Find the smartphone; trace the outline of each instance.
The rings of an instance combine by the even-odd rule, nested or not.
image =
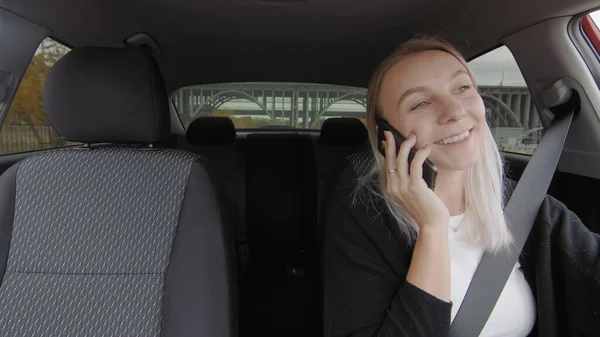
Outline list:
[[[385,139],[384,131],[390,131],[394,137],[396,146],[396,154],[398,154],[401,144],[407,139],[399,133],[393,126],[391,126],[387,120],[378,117],[376,120],[378,127],[378,149],[385,158],[385,146],[382,144]],[[423,162],[423,178],[430,189],[434,190],[437,174],[437,168],[434,163],[427,159]],[[416,153],[415,147],[410,149],[408,157],[409,168],[412,161]]]

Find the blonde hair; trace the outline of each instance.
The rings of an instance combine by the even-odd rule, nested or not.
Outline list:
[[[485,250],[493,253],[509,247],[512,242],[512,236],[508,228],[503,209],[505,204],[503,179],[504,175],[503,161],[498,147],[488,126],[484,131],[481,158],[479,162],[468,171],[465,192],[466,214],[465,213],[466,227],[464,233],[471,242],[483,246]],[[377,134],[375,118],[380,114],[378,104],[383,79],[389,70],[395,65],[409,55],[416,53],[433,50],[443,51],[453,56],[463,64],[475,86],[475,79],[463,56],[456,47],[438,37],[415,37],[397,47],[395,52],[381,63],[373,75],[368,88],[367,109],[367,125],[371,149],[375,157],[374,163],[369,171],[358,179],[355,196],[361,196],[362,201],[367,201],[374,205],[374,200],[383,200],[387,210],[397,222],[401,232],[412,245],[417,238],[417,225],[396,201],[385,192],[385,174],[381,174],[385,167],[385,159],[377,149]]]

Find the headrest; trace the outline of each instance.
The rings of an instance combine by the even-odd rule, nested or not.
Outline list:
[[[356,146],[363,145],[368,143],[368,133],[366,127],[359,119],[353,118],[330,118],[325,120],[321,128],[320,137],[320,143],[324,145],[333,146]]]
[[[186,133],[186,139],[190,144],[200,146],[218,146],[231,144],[235,142],[236,138],[235,126],[232,120],[227,117],[199,117],[191,122]]]
[[[108,142],[113,143],[157,143],[169,134],[170,122],[167,96],[160,70],[152,56],[143,49],[124,48],[87,47],[71,51],[57,62],[51,69],[46,80],[44,90],[44,107],[51,123],[62,138],[69,141],[92,143]]]

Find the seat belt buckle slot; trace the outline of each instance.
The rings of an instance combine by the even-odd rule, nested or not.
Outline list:
[[[292,266],[288,266],[286,270],[286,273],[288,277],[305,277],[306,275],[305,270],[302,268]]]

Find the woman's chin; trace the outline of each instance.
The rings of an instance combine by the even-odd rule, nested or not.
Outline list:
[[[442,170],[449,171],[460,171],[467,170],[475,166],[480,160],[480,156],[471,154],[459,158],[455,157],[445,156],[441,158],[432,158],[432,161],[437,165],[438,171]]]

